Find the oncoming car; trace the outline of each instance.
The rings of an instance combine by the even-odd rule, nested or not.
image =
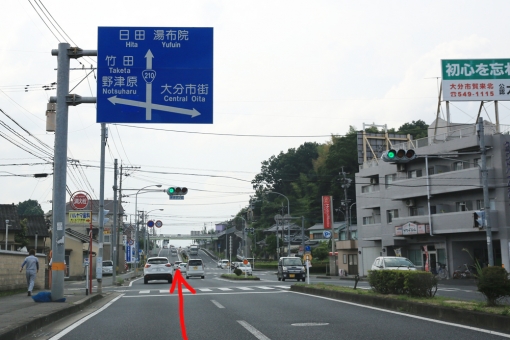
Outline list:
[[[248,264],[241,263],[237,268],[240,269],[245,275],[245,273],[250,276],[252,275],[252,268],[250,263],[248,261]]]
[[[372,265],[371,270],[416,270],[415,265],[408,259],[404,257],[377,257]]]
[[[152,280],[166,280],[170,283],[172,283],[173,275],[173,268],[171,264],[166,257],[150,257],[147,261],[144,267],[144,284],[146,284]]]
[[[285,279],[296,279],[297,281],[301,280],[304,282],[306,278],[306,274],[305,269],[302,263],[300,258],[296,257],[281,257],[278,264],[278,268],[277,277],[278,281],[285,281]]]

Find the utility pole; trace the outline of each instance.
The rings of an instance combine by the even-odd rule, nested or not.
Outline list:
[[[52,278],[51,299],[54,301],[64,298],[65,254],[66,197],[67,156],[68,134],[68,106],[84,103],[96,103],[96,97],[82,97],[77,95],[69,94],[70,58],[76,59],[85,56],[97,56],[97,50],[90,50],[86,51],[77,47],[71,48],[69,43],[59,43],[58,48],[51,51],[52,56],[57,56],[57,97],[50,97],[50,103],[57,103],[54,151],[54,166],[52,226]]]
[[[117,257],[117,253],[118,249],[116,245],[117,244],[116,239],[118,237],[117,232],[118,207],[117,200],[117,167],[118,163],[116,158],[114,161],[114,184],[113,188],[114,194],[114,203],[113,201],[114,207],[113,216],[112,237],[111,244],[113,249],[112,256],[113,263],[112,280],[112,284],[116,284],[116,279]]]
[[[120,233],[121,229],[122,218],[120,218],[122,202],[122,178],[123,172],[122,174],[123,168],[122,164],[121,162],[120,171],[120,180],[119,193],[118,198],[119,196],[118,205],[118,220],[117,218],[118,226],[116,224],[114,228],[118,228],[116,247],[117,247],[116,261],[117,265],[120,263],[120,239],[122,234],[121,231]],[[115,266],[113,270],[116,270]]]
[[[478,133],[480,146],[481,156],[481,164],[482,180],[484,203],[484,207],[486,226],[485,225],[486,231],[489,266],[494,266],[493,250],[492,239],[490,213],[490,204],[488,184],[488,171],[486,167],[486,149],[485,144],[484,131],[483,118],[479,116],[478,123]]]
[[[350,235],[349,216],[349,202],[347,194],[347,189],[350,187],[352,180],[346,177],[347,173],[345,172],[344,171],[342,166],[342,172],[339,173],[342,177],[341,181],[343,185],[341,185],[344,190],[344,199],[346,210],[345,218],[346,230],[346,239],[350,241]],[[334,229],[333,231],[333,237],[334,235]]]
[[[98,293],[102,294],[102,268],[103,254],[104,232],[104,222],[105,218],[104,199],[105,161],[105,147],[107,138],[106,125],[105,123],[101,123],[101,148],[100,171],[100,198],[98,216],[99,214],[99,239],[98,254],[96,257],[96,277],[98,284]]]

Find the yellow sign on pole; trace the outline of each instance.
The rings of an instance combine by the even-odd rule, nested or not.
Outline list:
[[[312,255],[310,254],[304,254],[303,260],[306,261],[312,261]]]
[[[69,223],[79,224],[83,224],[90,223],[91,221],[91,211],[69,211]]]

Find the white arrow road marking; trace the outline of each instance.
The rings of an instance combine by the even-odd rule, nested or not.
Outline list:
[[[195,109],[186,109],[169,106],[162,105],[145,102],[141,102],[127,99],[117,98],[117,96],[114,96],[107,99],[113,104],[122,104],[126,105],[139,107],[144,108],[151,108],[157,110],[175,113],[179,114],[183,114],[191,116],[193,118],[202,114]]]

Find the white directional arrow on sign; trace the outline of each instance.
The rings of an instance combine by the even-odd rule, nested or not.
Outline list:
[[[107,99],[114,104],[121,104],[139,107],[145,108],[149,108],[162,111],[171,112],[175,113],[188,115],[192,117],[200,116],[200,112],[195,109],[189,110],[191,109],[186,109],[168,106],[143,102],[132,100],[117,98],[117,96],[114,96]]]
[[[152,104],[152,82],[156,76],[156,72],[152,68],[152,60],[154,56],[149,48],[145,56],[146,60],[146,70],[143,71],[142,74],[146,83],[146,101],[144,102],[127,99],[119,98],[115,96],[108,98],[108,99],[113,105],[120,104],[131,106],[141,107],[146,109],[146,120],[149,121],[151,120],[151,116],[152,110],[156,110],[170,112],[180,114],[188,115],[193,118],[202,114],[195,109],[185,109],[176,107],[168,106],[157,104]]]

